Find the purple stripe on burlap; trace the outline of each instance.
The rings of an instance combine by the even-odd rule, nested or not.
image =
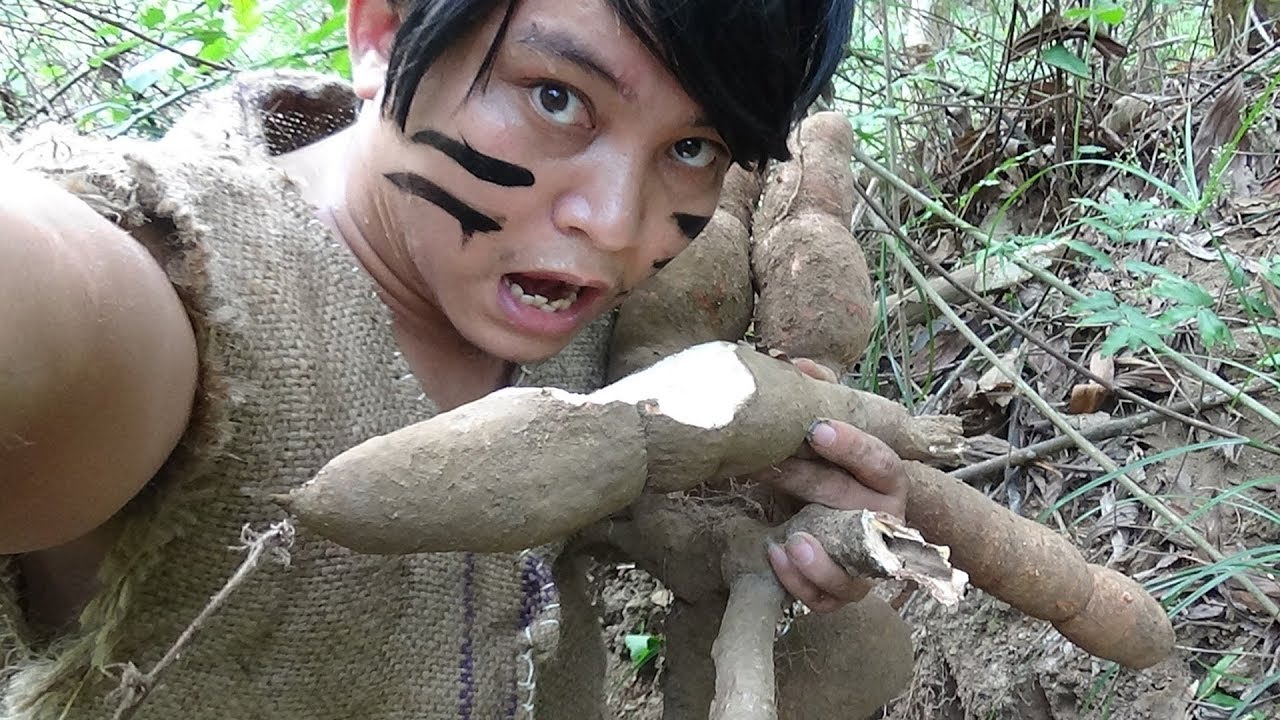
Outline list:
[[[529,553],[523,559],[521,573],[522,602],[516,628],[517,632],[522,632],[532,623],[535,616],[554,600],[556,592],[551,571],[545,562],[536,555]],[[505,720],[514,720],[519,703],[519,687],[515,684],[523,679],[524,668],[518,668],[509,701],[506,707]]]
[[[463,620],[460,664],[459,669],[459,720],[471,720],[476,690],[474,672],[473,633],[475,618],[475,589],[474,585],[475,565],[475,555],[467,552],[464,559],[463,576]]]

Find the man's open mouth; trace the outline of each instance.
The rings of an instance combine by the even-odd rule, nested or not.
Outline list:
[[[503,285],[518,302],[552,313],[567,309],[576,304],[583,287],[551,278],[539,277],[521,273],[514,273],[503,276]]]

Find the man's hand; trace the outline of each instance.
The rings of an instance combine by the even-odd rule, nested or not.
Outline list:
[[[904,517],[908,482],[899,457],[883,442],[843,422],[823,421],[814,424],[809,433],[809,445],[822,459],[811,460],[792,457],[755,477],[780,491],[805,501],[845,510],[870,509]],[[822,613],[835,611],[847,603],[861,599],[869,588],[868,580],[850,576],[828,557],[818,541],[808,533],[795,533],[782,545],[775,545],[768,550],[771,564],[782,585],[813,611]],[[814,378],[836,382],[833,371],[809,360],[798,359],[793,362],[804,373]]]

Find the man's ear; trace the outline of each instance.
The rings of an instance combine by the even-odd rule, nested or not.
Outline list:
[[[352,83],[357,96],[364,100],[372,100],[383,88],[394,38],[401,22],[400,17],[387,0],[349,0],[347,30],[352,72]]]

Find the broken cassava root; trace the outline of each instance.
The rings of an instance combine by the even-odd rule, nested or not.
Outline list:
[[[712,651],[716,672],[715,698],[710,715],[711,720],[773,720],[777,717],[775,696],[774,629],[781,616],[785,594],[763,556],[761,536],[768,533],[781,537],[797,532],[808,532],[819,539],[833,559],[853,576],[915,579],[938,600],[950,606],[958,602],[965,582],[964,573],[949,567],[946,549],[928,544],[888,515],[864,511],[840,511],[811,505],[792,517],[783,527],[772,531],[762,524],[739,520],[717,528],[724,537],[717,543],[722,546],[721,573],[729,589],[728,603]],[[679,517],[682,508],[672,507]]]
[[[547,389],[506,389],[420,423],[362,443],[331,461],[307,484],[280,499],[307,527],[358,552],[405,553],[469,550],[482,552],[515,551],[561,538],[626,506],[645,490],[661,492],[690,489],[712,478],[749,474],[792,456],[803,444],[809,427],[817,417],[843,420],[883,440],[902,457],[935,461],[956,459],[960,449],[959,423],[948,417],[913,417],[893,401],[806,376],[791,364],[727,342],[700,344],[587,396]]]
[[[1111,569],[1087,563],[1071,541],[1040,524],[1010,512],[970,486],[924,464],[906,463],[910,484],[906,520],[930,542],[950,547],[954,565],[968,573],[972,584],[1033,617],[1050,621],[1062,635],[1089,653],[1131,668],[1146,668],[1159,662],[1171,652],[1175,639],[1170,620],[1160,604],[1133,580]]]

